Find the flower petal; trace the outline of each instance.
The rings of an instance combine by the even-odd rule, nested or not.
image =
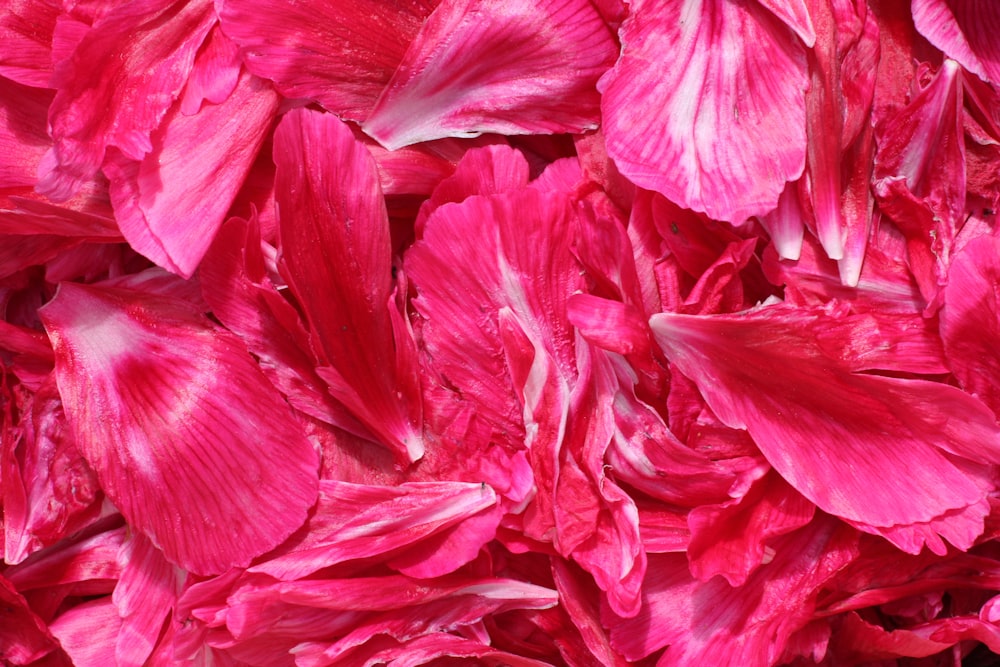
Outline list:
[[[389,225],[374,159],[343,122],[330,114],[298,108],[285,115],[275,132],[276,200],[279,211],[281,250],[289,284],[311,326],[313,346],[323,366],[318,369],[333,394],[403,462],[412,463],[423,456],[421,407],[416,368],[405,363],[406,353],[415,346],[410,333],[406,332],[395,303]]]
[[[239,45],[248,69],[256,75],[272,80],[283,95],[289,98],[304,98],[318,102],[330,111],[347,119],[360,121],[365,119],[425,20],[437,4],[437,0],[356,0],[345,3],[340,2],[285,0],[263,3],[252,0],[224,0],[221,4],[220,19],[224,32]]]
[[[138,0],[117,7],[98,19],[80,42],[72,56],[59,66],[53,80],[58,90],[50,110],[49,121],[55,146],[39,169],[39,191],[55,200],[66,200],[98,170],[108,146],[117,146],[129,159],[138,160],[152,148],[149,136],[179,94],[193,65],[195,55],[215,21],[210,0]]]
[[[134,249],[164,268],[185,277],[192,275],[222,223],[271,127],[279,102],[278,97],[265,82],[243,72],[233,93],[220,104],[206,104],[196,115],[184,116],[176,105],[151,136],[151,150],[137,162],[119,154],[110,158],[104,169],[111,180],[111,197],[122,233]]]
[[[608,152],[624,175],[643,188],[657,191],[683,207],[706,213],[711,217],[736,223],[774,209],[786,182],[800,177],[805,163],[805,91],[808,85],[804,49],[788,28],[757,3],[718,2],[699,0],[684,3],[643,0],[631,3],[631,15],[621,27],[622,55],[612,71],[601,80],[603,124]]]
[[[422,27],[363,127],[368,134],[390,149],[448,136],[476,136],[484,132],[513,134],[577,132],[597,127],[599,98],[595,82],[613,62],[617,52],[610,32],[591,3],[577,0],[444,0]]]
[[[66,414],[78,445],[109,497],[132,524],[164,552],[168,560],[196,573],[209,574],[248,564],[252,558],[272,548],[300,526],[316,497],[318,456],[284,403],[238,341],[180,302],[139,292],[110,290],[64,283],[55,299],[40,311],[56,352],[56,375]]]
[[[888,537],[905,550],[919,549],[925,538],[934,549],[943,549],[933,531],[954,539],[957,547],[967,549],[982,532],[990,486],[983,478],[988,463],[1000,462],[1000,428],[985,406],[954,387],[937,383],[852,372],[851,361],[860,352],[822,340],[822,333],[837,322],[837,316],[818,309],[795,309],[779,305],[730,316],[693,317],[674,314],[659,314],[650,318],[655,337],[673,363],[693,380],[718,418],[733,428],[746,428],[770,463],[788,482],[820,508],[875,533],[881,528],[898,530]]]
[[[914,0],[912,4],[912,15],[917,30],[948,57],[957,61],[966,69],[974,73],[984,80],[996,85],[1000,83],[1000,44],[995,37],[1000,29],[1000,8],[995,3],[972,0]]]

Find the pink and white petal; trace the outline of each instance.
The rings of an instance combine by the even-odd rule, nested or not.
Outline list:
[[[971,547],[988,509],[984,501],[992,486],[981,477],[984,467],[1000,459],[1000,428],[985,406],[954,387],[922,380],[907,380],[856,372],[820,340],[820,334],[838,319],[834,313],[776,305],[729,316],[695,317],[672,314],[655,315],[650,319],[654,334],[670,360],[695,382],[713,412],[729,427],[747,429],[768,461],[793,487],[827,512],[872,529],[910,526],[913,540],[898,538],[897,545],[913,550],[927,522],[942,535],[960,536],[958,548]]]
[[[52,37],[61,8],[61,4],[53,0],[39,2],[17,0],[7,3],[0,11],[0,76],[27,86],[42,88],[48,87],[52,73]]]
[[[118,557],[123,566],[121,576],[112,595],[112,601],[120,619],[120,627],[115,645],[114,662],[118,667],[143,667],[158,642],[165,620],[174,606],[187,573],[179,570],[164,558],[163,554],[141,533],[134,533],[125,543]]]
[[[225,0],[221,3],[220,22],[224,32],[241,47],[241,55],[252,73],[272,81],[284,97],[316,101],[328,110],[347,119],[360,121],[366,118],[424,22],[437,4],[437,0],[363,0],[349,3],[285,0],[263,4],[249,0]]]
[[[53,621],[51,625],[52,632],[75,667],[103,667],[116,664],[114,646],[122,622],[109,595],[74,606],[66,611]]]
[[[252,558],[275,547],[301,525],[316,498],[318,456],[289,409],[235,337],[216,326],[181,302],[140,292],[96,288],[63,283],[56,297],[39,312],[56,352],[56,376],[67,417],[81,452],[95,471],[107,495],[136,529],[144,533],[172,562],[198,574],[215,574],[234,566],[246,566]]]
[[[615,67],[601,80],[603,128],[608,150],[622,174],[641,187],[661,193],[683,207],[706,213],[712,218],[737,223],[774,209],[787,181],[793,181],[803,173],[806,149],[804,94],[808,86],[804,47],[776,17],[758,4],[702,1],[682,3],[645,0],[631,4],[631,15],[619,30],[624,50]]]
[[[362,128],[389,150],[441,137],[469,137],[488,132],[507,134],[548,134],[583,131],[598,126],[600,97],[596,89],[597,80],[614,62],[617,52],[612,34],[590,2],[578,0],[446,0],[428,17]]]
[[[279,215],[282,259],[291,290],[303,309],[311,331],[313,346],[321,362],[320,373],[334,395],[404,463],[412,463],[423,456],[421,403],[416,368],[398,363],[408,358],[402,348],[416,346],[412,338],[396,328],[391,311],[397,307],[394,296],[389,225],[376,165],[364,145],[356,140],[350,129],[333,115],[299,108],[286,114],[275,131],[276,199]]]
[[[1000,84],[1000,45],[995,37],[1000,27],[1000,9],[994,3],[971,0],[914,0],[912,7],[913,20],[917,30],[948,57],[957,61],[966,69],[994,85]]]
[[[54,146],[40,167],[38,191],[55,200],[67,200],[99,169],[108,146],[115,146],[130,159],[139,160],[153,148],[150,136],[181,91],[193,65],[196,53],[216,20],[211,1],[138,0],[116,7],[96,20],[70,57],[57,67],[53,80],[57,93],[49,112],[49,120]]]
[[[243,183],[271,127],[280,99],[267,83],[243,71],[235,91],[222,103],[205,105],[196,115],[185,116],[176,105],[151,137],[151,150],[137,162],[117,153],[110,156],[104,167],[111,181],[111,198],[122,233],[134,249],[162,267],[186,278],[192,275],[203,257]]]
[[[956,256],[948,275],[948,283],[944,292],[944,307],[941,312],[941,331],[948,363],[963,389],[980,399],[996,414],[1000,415],[1000,359],[992,342],[1000,332],[1000,305],[994,288],[1000,278],[1000,242],[995,236],[981,236],[968,242]]]
[[[366,559],[372,562],[389,557],[469,520],[492,515],[489,510],[498,504],[496,495],[489,486],[458,482],[423,482],[405,483],[397,487],[363,485],[322,479],[318,504],[314,512],[300,530],[286,543],[250,569],[283,580],[299,579],[324,568],[344,561]],[[481,542],[472,552],[474,556],[479,547],[492,539],[499,516],[495,517],[492,530],[483,531]],[[456,568],[463,564],[456,552],[444,551],[438,558],[454,559]]]

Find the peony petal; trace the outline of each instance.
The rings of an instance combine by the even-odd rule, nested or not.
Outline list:
[[[437,0],[358,0],[347,3],[340,2],[284,0],[262,4],[251,0],[224,0],[221,4],[220,19],[224,32],[241,47],[241,55],[252,73],[273,81],[284,97],[314,100],[329,110],[347,119],[361,121],[367,117],[379,95],[401,61],[410,43],[437,4]]]
[[[71,659],[74,667],[103,667],[116,664],[114,647],[121,621],[109,595],[77,605],[59,616],[52,624],[52,632]]]
[[[265,374],[296,410],[365,438],[373,437],[344,407],[329,396],[324,383],[315,370],[315,359],[310,346],[308,335],[297,311],[281,294],[267,275],[259,226],[256,219],[249,221],[231,218],[221,228],[199,269],[202,291],[216,318],[233,333],[240,337],[257,360]]]
[[[693,509],[687,517],[692,536],[687,552],[691,574],[701,581],[707,581],[720,574],[733,587],[741,587],[756,568],[769,562],[774,555],[770,542],[776,537],[789,533],[808,524],[813,518],[815,506],[803,497],[772,471],[754,484],[745,496],[717,505],[704,505]]]
[[[939,291],[945,280],[955,235],[965,217],[966,195],[966,169],[962,112],[962,77],[959,65],[954,61],[946,60],[931,80],[917,92],[906,107],[876,126],[877,151],[873,187],[880,208],[896,225],[907,239],[908,262],[922,293],[932,310],[938,306]]]
[[[423,456],[421,413],[416,368],[398,363],[405,350],[414,346],[413,338],[394,328],[394,302],[389,227],[375,164],[364,145],[357,141],[347,126],[332,115],[299,108],[286,114],[275,133],[276,195],[280,224],[281,250],[289,284],[303,310],[312,331],[312,342],[323,366],[318,369],[333,394],[403,462],[412,463]]]
[[[458,482],[405,483],[397,487],[378,487],[322,479],[317,507],[305,525],[286,543],[260,563],[250,568],[250,572],[261,572],[285,581],[305,577],[325,567],[349,560],[366,559],[370,562],[401,551],[478,515],[482,515],[496,505],[496,496],[491,487]],[[459,551],[442,551],[439,557],[450,560],[455,570],[463,564]],[[491,540],[499,517],[495,517],[493,531],[486,530],[479,544],[472,551],[473,557],[480,546]]]
[[[0,76],[17,82],[23,85],[41,88],[47,87],[52,74],[52,38],[61,7],[59,2],[48,0],[40,2],[15,0],[6,4],[0,12]]]
[[[164,622],[175,603],[186,573],[175,568],[142,533],[132,534],[123,547],[118,559],[123,563],[123,571],[112,596],[112,600],[120,618],[121,626],[117,636],[114,659],[118,667],[142,667],[158,642]]]
[[[599,100],[595,82],[614,61],[616,51],[611,33],[591,4],[580,0],[444,0],[422,27],[363,127],[368,134],[390,149],[448,136],[470,137],[486,132],[514,134],[577,132],[598,126]]]
[[[58,296],[40,312],[56,351],[56,375],[69,423],[82,454],[92,466],[109,497],[132,524],[164,552],[168,560],[196,573],[217,573],[235,565],[244,566],[256,556],[272,548],[300,526],[317,495],[317,455],[286,406],[237,340],[179,302],[138,292],[109,290],[63,283]]]
[[[948,284],[945,289],[945,306],[941,313],[941,330],[948,363],[963,388],[984,402],[995,414],[1000,415],[1000,360],[994,342],[1000,333],[1000,309],[995,288],[1000,275],[1000,241],[994,236],[981,236],[970,241],[956,256],[948,275]]]
[[[48,138],[44,119],[52,97],[51,91],[34,89],[8,80],[0,76],[0,190],[18,187],[33,187],[36,181],[38,165],[51,144]]]
[[[196,115],[184,116],[176,106],[151,136],[151,150],[137,162],[117,153],[108,159],[105,170],[111,181],[111,197],[122,233],[134,249],[164,268],[189,278],[203,257],[244,181],[269,130],[278,107],[278,97],[267,84],[244,72],[232,94],[223,103],[206,105]]]
[[[660,193],[685,208],[707,213],[712,218],[738,223],[774,209],[786,183],[802,175],[806,150],[804,93],[808,85],[804,49],[785,25],[757,3],[716,2],[705,0],[683,3],[644,0],[631,3],[631,15],[621,27],[623,53],[615,68],[601,80],[603,125],[608,151],[622,173],[638,185]]]
[[[912,15],[917,30],[948,57],[957,61],[966,69],[994,85],[1000,84],[1000,47],[995,36],[1000,28],[1000,10],[995,3],[972,0],[914,0],[912,4]]]
[[[620,619],[608,614],[602,615],[605,625],[611,628],[612,645],[629,660],[636,661],[664,646],[669,645],[656,664],[661,667],[711,664],[723,667],[766,667],[777,664],[789,637],[812,619],[816,592],[839,570],[849,563],[856,553],[856,533],[827,517],[818,517],[812,524],[776,541],[774,559],[751,575],[743,587],[731,588],[720,576],[701,583],[690,576],[683,554],[652,556],[644,588],[643,610],[633,619]]]
[[[150,135],[179,94],[192,67],[195,55],[215,21],[210,0],[183,2],[176,0],[138,0],[117,7],[98,19],[76,48],[72,56],[60,65],[53,79],[58,91],[49,113],[51,132],[55,145],[39,169],[38,191],[58,201],[67,199],[98,170],[108,146],[116,146],[131,160],[139,160],[152,149]]]
[[[904,550],[918,549],[926,536],[922,523],[968,549],[983,530],[982,518],[989,511],[985,499],[991,485],[982,478],[986,463],[1000,461],[1000,430],[992,414],[979,402],[951,386],[920,380],[906,380],[852,371],[850,364],[864,349],[832,348],[820,335],[839,320],[835,313],[776,305],[732,316],[693,317],[673,314],[654,315],[651,322],[655,337],[673,363],[694,381],[712,409],[729,427],[746,428],[770,463],[789,483],[823,510],[851,521],[865,530],[894,529],[892,540]]]

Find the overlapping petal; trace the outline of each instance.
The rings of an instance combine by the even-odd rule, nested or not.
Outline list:
[[[317,455],[289,410],[237,340],[179,301],[135,292],[66,284],[42,313],[56,352],[56,378],[75,441],[108,495],[134,527],[146,535],[173,562],[197,573],[217,573],[235,565],[247,565],[253,557],[274,547],[301,525],[317,494]]]
[[[660,193],[684,207],[708,214],[712,218],[738,223],[774,209],[786,182],[799,178],[805,163],[805,91],[808,85],[804,47],[775,16],[755,3],[701,1],[684,3],[653,1],[632,2],[630,16],[621,27],[622,55],[612,71],[601,80],[603,128],[608,150],[621,173],[640,186]]]

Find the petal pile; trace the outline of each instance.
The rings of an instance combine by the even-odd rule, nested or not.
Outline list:
[[[994,665],[1000,652],[1000,46],[998,6],[980,0],[157,0],[12,1],[0,7],[0,661],[2,666],[562,667],[949,667]]]

